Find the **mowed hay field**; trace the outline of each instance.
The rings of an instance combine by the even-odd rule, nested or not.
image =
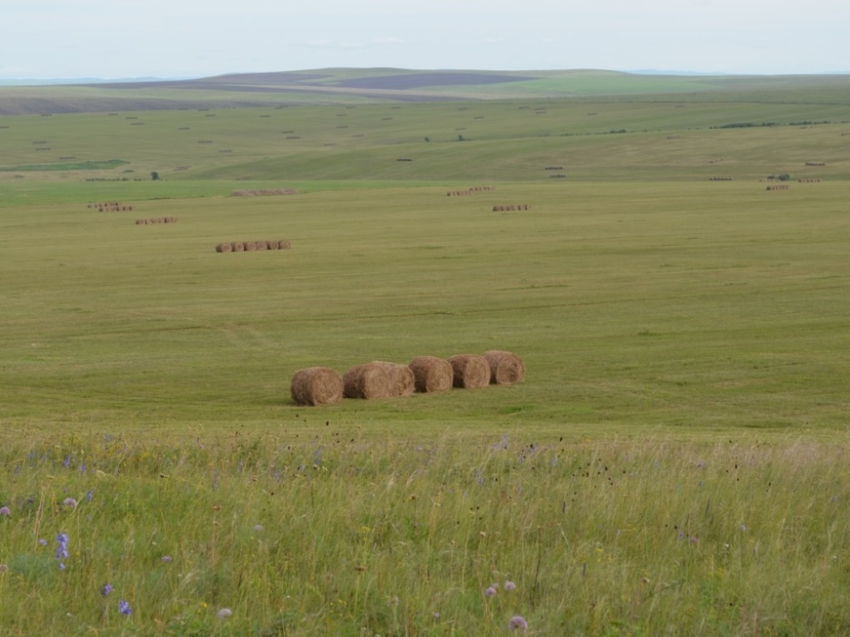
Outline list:
[[[497,635],[526,620],[529,635],[838,635],[850,632],[845,600],[850,560],[846,453],[850,234],[846,105],[786,88],[781,99],[660,101],[607,98],[608,119],[582,99],[235,109],[3,117],[0,121],[0,248],[3,253],[0,390],[0,630],[3,634],[112,635]],[[288,386],[296,370],[322,365],[340,372],[373,360],[407,363],[417,356],[448,356],[508,350],[522,356],[527,374],[520,384],[309,407],[295,405]],[[289,249],[217,254],[217,243],[279,238],[291,241]],[[297,194],[230,198],[234,190],[292,188]],[[788,190],[768,191],[764,177],[786,173]],[[119,200],[133,211],[101,212],[88,204]],[[180,222],[137,226],[135,219],[168,217]],[[61,556],[58,534],[68,535],[68,557]],[[464,197],[446,194],[486,186]]]

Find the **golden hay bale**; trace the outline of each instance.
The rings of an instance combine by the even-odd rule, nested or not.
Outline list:
[[[228,253],[232,252],[232,245],[229,243],[221,243],[216,246],[216,252],[224,253]]]
[[[245,248],[243,242],[233,242],[232,245],[233,252],[243,252]]]
[[[267,249],[270,250],[278,250],[279,248],[279,242],[277,241],[267,241]]]
[[[285,239],[278,241],[279,250],[280,249],[289,249],[291,248],[291,244],[289,240]]]
[[[267,250],[267,242],[265,241],[257,241],[252,243],[256,244],[255,245],[257,250]]]
[[[249,241],[244,243],[244,248],[246,252],[249,251],[256,251],[257,247],[255,243],[256,242]]]
[[[392,397],[393,382],[388,369],[385,365],[373,362],[352,367],[343,375],[344,389],[344,396],[348,398],[373,399]]]
[[[413,371],[406,365],[380,361],[376,361],[372,364],[383,366],[386,370],[391,382],[391,395],[394,397],[403,397],[413,395],[415,390],[415,380]]]
[[[522,382],[524,380],[525,372],[524,364],[521,358],[515,354],[507,351],[492,350],[484,353],[484,356],[488,363],[490,370],[490,383],[504,385]]]
[[[415,358],[410,362],[409,367],[413,373],[415,388],[417,392],[430,392],[443,391],[451,389],[453,382],[453,370],[451,364],[445,360],[432,356],[420,356]]]
[[[340,401],[343,396],[344,385],[342,377],[333,369],[321,367],[313,367],[297,371],[291,380],[291,397],[297,404],[317,406],[332,404]]]
[[[490,379],[490,369],[486,359],[479,355],[471,354],[469,355],[459,355],[453,356],[447,359],[453,370],[453,386],[457,388],[473,389],[488,386]]]

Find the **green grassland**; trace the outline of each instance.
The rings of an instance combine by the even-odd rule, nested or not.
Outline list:
[[[399,103],[348,95],[334,103],[243,106],[164,109],[0,117],[0,508],[0,610],[0,635],[500,635],[521,614],[533,635],[838,635],[850,633],[846,596],[850,559],[847,450],[850,228],[850,128],[845,78],[656,78],[640,93],[633,78],[576,72],[546,81],[587,83],[579,97],[522,95],[521,82],[451,87],[455,98],[498,87],[516,93],[504,99]],[[324,408],[298,407],[288,396],[293,372],[317,364],[343,371],[362,362],[482,352],[490,348],[518,352],[528,368],[525,383],[377,401],[346,400]],[[292,250],[219,254],[217,242],[286,238]],[[230,197],[236,189],[296,188],[286,196]],[[92,202],[119,201],[133,211],[100,212]],[[766,176],[786,174],[788,190],[767,190]],[[139,226],[134,219],[175,216],[177,223]],[[59,533],[69,535],[69,558],[56,559]],[[55,99],[74,100],[77,89],[48,88]],[[484,184],[495,188],[458,197],[446,193]],[[356,73],[337,69],[322,82],[353,79]],[[530,204],[529,211],[494,211],[504,204]],[[121,615],[117,600],[128,600],[134,614]]]

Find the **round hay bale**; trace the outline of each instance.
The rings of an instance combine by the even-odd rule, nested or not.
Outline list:
[[[254,243],[258,251],[263,250],[261,251],[267,250],[267,242],[265,241],[256,241]]]
[[[267,241],[267,249],[270,250],[278,250],[279,248],[279,242],[277,241]]]
[[[224,253],[228,253],[232,252],[232,245],[229,243],[221,243],[216,246],[216,252]]]
[[[257,247],[255,242],[249,241],[244,243],[244,248],[246,252],[249,251],[256,251]]]
[[[290,390],[292,399],[299,405],[305,405],[318,406],[332,404],[340,401],[343,396],[344,385],[342,377],[333,369],[321,367],[313,367],[297,371],[292,378]]]
[[[383,366],[386,370],[391,382],[391,396],[398,397],[413,396],[415,389],[415,379],[413,371],[406,365],[380,361],[375,361],[374,364]]]
[[[283,239],[278,242],[279,249],[289,249],[291,248],[291,244],[289,240],[285,239]]]
[[[490,368],[490,384],[508,385],[524,381],[525,371],[524,363],[521,358],[515,354],[507,351],[492,350],[484,353],[484,356]]]
[[[392,397],[393,382],[390,376],[388,368],[384,364],[374,362],[355,366],[349,370],[343,375],[344,389],[344,396],[348,398],[375,399]]]
[[[490,370],[487,361],[483,356],[471,354],[469,355],[459,355],[453,356],[447,359],[453,370],[453,386],[457,388],[473,389],[487,386],[490,381]]]
[[[243,252],[245,248],[244,247],[244,243],[242,242],[233,242],[232,244],[232,248],[233,252]]]
[[[410,362],[409,367],[413,373],[415,389],[419,392],[432,392],[443,391],[451,389],[453,382],[453,370],[451,364],[445,360],[432,356],[420,356],[415,358]]]

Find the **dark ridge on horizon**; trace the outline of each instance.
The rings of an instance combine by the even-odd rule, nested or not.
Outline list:
[[[93,77],[36,79],[32,78],[0,78],[0,87],[29,86],[95,86],[109,88],[201,88],[208,89],[212,84],[219,90],[248,90],[250,84],[299,85],[327,77],[333,72],[348,71],[378,74],[374,77],[356,78],[323,84],[318,87],[331,86],[379,90],[405,90],[435,86],[472,85],[533,80],[537,76],[576,72],[617,73],[642,76],[699,77],[712,78],[733,77],[805,77],[850,75],[850,71],[821,73],[752,73],[658,69],[571,69],[545,70],[533,69],[514,71],[466,69],[440,69],[430,70],[387,67],[362,68],[356,67],[334,67],[334,68],[271,72],[228,73],[206,76],[98,78]],[[400,86],[392,88],[393,76]],[[470,81],[459,81],[465,77]]]

